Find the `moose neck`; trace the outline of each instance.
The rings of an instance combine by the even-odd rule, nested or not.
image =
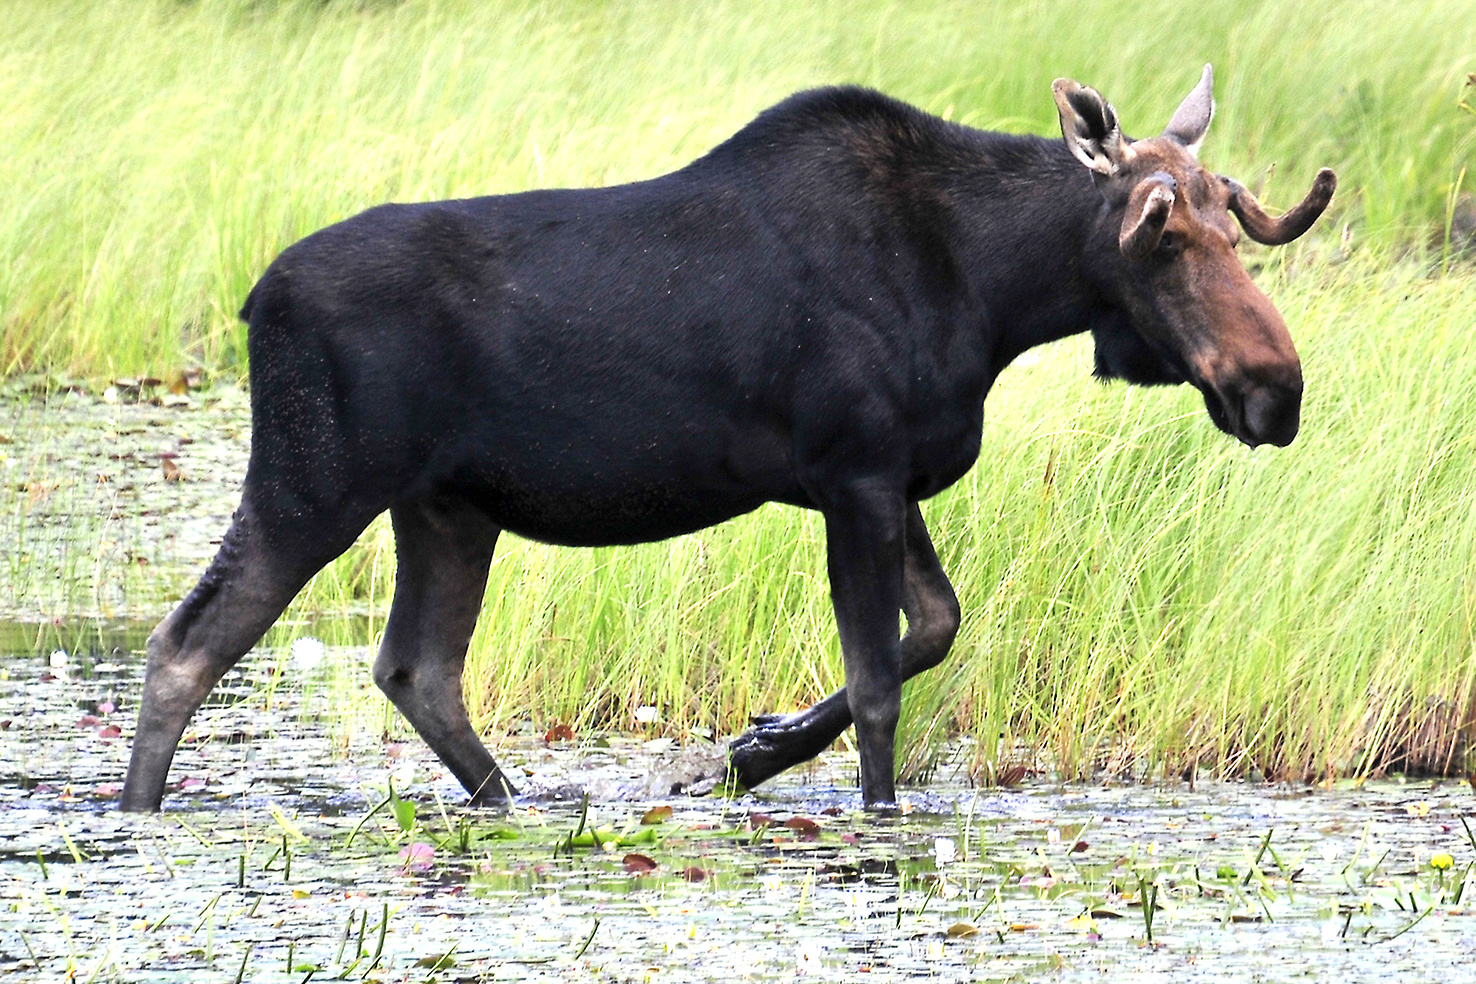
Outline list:
[[[947,177],[944,192],[951,201],[959,202],[955,262],[967,275],[970,298],[995,375],[1026,349],[1087,330],[1110,313],[1105,301],[1083,275],[1084,251],[1090,248],[1091,229],[1105,205],[1088,172],[1072,158],[1059,140],[980,133],[976,135],[983,161]]]

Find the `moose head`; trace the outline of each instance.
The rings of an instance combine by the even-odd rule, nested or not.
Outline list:
[[[1211,66],[1205,65],[1201,79],[1158,136],[1134,141],[1122,133],[1113,107],[1095,90],[1064,78],[1052,84],[1065,141],[1072,154],[1089,169],[1106,205],[1092,228],[1082,271],[1118,314],[1095,328],[1097,376],[1144,384],[1192,383],[1201,392],[1215,426],[1252,447],[1265,443],[1287,446],[1298,433],[1303,382],[1299,360],[1283,319],[1264,293],[1256,286],[1235,254],[1241,228],[1255,241],[1269,245],[1287,244],[1307,231],[1329,203],[1337,183],[1333,171],[1322,169],[1304,201],[1279,217],[1270,217],[1243,184],[1204,169],[1197,157],[1214,112]]]

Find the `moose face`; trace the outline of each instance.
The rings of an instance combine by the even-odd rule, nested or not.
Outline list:
[[[1207,171],[1196,158],[1213,114],[1211,68],[1206,66],[1200,83],[1184,101],[1160,136],[1134,141],[1122,136],[1114,109],[1094,90],[1062,78],[1053,85],[1067,147],[1092,173],[1107,205],[1093,227],[1082,266],[1087,276],[1119,314],[1096,328],[1096,375],[1145,384],[1190,382],[1200,390],[1214,425],[1252,447],[1265,443],[1284,447],[1295,438],[1299,425],[1302,383],[1300,362],[1284,322],[1266,295],[1255,286],[1235,252],[1242,228],[1253,240],[1270,245],[1285,244],[1304,233],[1327,206],[1337,182],[1331,170],[1322,169],[1305,201],[1280,217],[1270,218],[1242,184]]]

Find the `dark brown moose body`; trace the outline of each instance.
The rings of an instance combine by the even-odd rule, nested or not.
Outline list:
[[[396,541],[399,574],[374,679],[478,803],[503,801],[515,792],[469,723],[460,689],[463,663],[500,531],[566,545],[633,544],[700,529],[774,501],[821,511],[847,686],[798,715],[760,717],[728,750],[732,773],[750,787],[818,752],[855,723],[865,804],[894,801],[894,741],[902,682],[945,658],[960,612],[917,505],[963,476],[979,452],[984,398],[1000,371],[1028,347],[1090,329],[1099,377],[1198,387],[1214,424],[1249,445],[1291,443],[1300,425],[1301,367],[1284,323],[1233,254],[1240,228],[1262,243],[1284,243],[1305,231],[1330,200],[1335,179],[1323,170],[1303,204],[1271,219],[1240,184],[1204,170],[1196,156],[1213,111],[1209,68],[1160,136],[1132,142],[1101,95],[1066,79],[1054,86],[1065,141],[972,131],[862,88],[823,89],[790,97],[687,168],[640,184],[377,207],[293,244],[269,267],[246,300],[254,438],[240,505],[216,557],[196,587],[150,636],[146,678],[122,808],[157,810],[180,734],[208,691],[261,637],[307,580],[388,508]]]

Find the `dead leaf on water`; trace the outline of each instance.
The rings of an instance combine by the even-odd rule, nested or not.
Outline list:
[[[796,816],[785,821],[784,826],[789,829],[808,839],[812,839],[819,836],[822,827],[816,822],[808,818]]]
[[[622,859],[624,869],[629,873],[636,875],[645,875],[655,870],[658,866],[657,862],[648,856],[637,853],[628,853]]]
[[[673,814],[672,806],[666,805],[651,808],[644,813],[640,821],[642,825],[652,825],[661,823],[670,819]]]
[[[978,935],[979,931],[973,924],[966,922],[958,922],[948,927],[946,933],[949,938],[965,938]]]

